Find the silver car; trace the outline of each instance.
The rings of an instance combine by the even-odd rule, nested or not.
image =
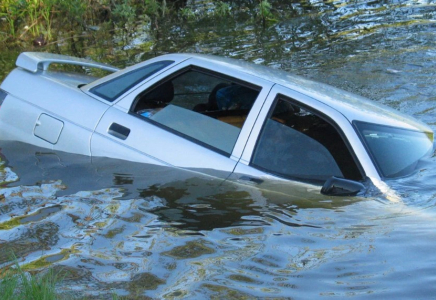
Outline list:
[[[18,56],[16,69],[12,71],[0,86],[0,139],[20,141],[51,149],[92,156],[102,156],[140,162],[185,168],[220,177],[257,184],[269,179],[323,186],[322,193],[332,195],[353,195],[359,193],[368,179],[374,182],[410,175],[419,161],[433,150],[433,132],[428,126],[410,117],[350,93],[277,70],[233,59],[193,54],[171,54],[157,57],[122,70],[89,60],[54,54],[25,52]],[[114,73],[101,78],[49,70],[49,64],[71,64],[89,68],[98,68]]]

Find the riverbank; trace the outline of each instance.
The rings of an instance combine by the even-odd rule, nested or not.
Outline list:
[[[132,35],[139,23],[150,33],[158,37],[167,24],[175,24],[198,21],[209,22],[224,18],[233,18],[241,11],[249,13],[251,18],[261,22],[265,27],[268,22],[274,21],[274,15],[271,3],[266,0],[260,0],[254,3],[243,1],[239,3],[219,1],[198,1],[187,6],[186,0],[84,0],[25,0],[21,1],[9,0],[3,0],[0,6],[0,43],[4,47],[29,46],[40,47],[54,45],[61,43],[68,39],[72,42],[93,36],[92,32],[97,32],[103,30],[109,34],[114,34],[121,30]],[[71,50],[75,50],[73,45]]]
[[[274,9],[268,0],[255,2],[243,1],[239,3],[219,1],[199,1],[187,4],[185,0],[112,0],[27,0],[23,1],[5,0],[0,4],[0,65],[0,82],[14,66],[15,59],[22,51],[40,51],[57,53],[89,58],[122,68],[157,55],[175,51],[204,52],[197,44],[214,37],[219,38],[221,33],[197,30],[206,27],[236,28],[241,21],[248,26],[256,27],[260,24],[264,27],[275,22],[278,18],[287,17],[289,9],[278,3]],[[185,36],[184,40],[175,47],[175,39],[180,40],[181,36]],[[237,42],[236,31],[231,34]]]

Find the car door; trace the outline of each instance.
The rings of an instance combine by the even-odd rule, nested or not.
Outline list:
[[[339,112],[315,99],[277,84],[271,91],[254,127],[240,161],[237,165],[231,179],[238,181],[249,181],[260,186],[268,184],[264,181],[272,180],[302,182],[310,184],[320,185],[332,176],[359,181],[366,175],[357,158],[364,150],[359,143],[350,144],[349,138],[357,139],[356,134],[348,120]]]
[[[219,65],[203,59],[189,59],[136,89],[119,101],[104,114],[96,129],[91,141],[91,151],[93,156],[106,156],[142,162],[168,165],[191,169],[223,178],[227,177],[234,169],[241,155],[253,126],[273,83],[241,72],[230,71]]]

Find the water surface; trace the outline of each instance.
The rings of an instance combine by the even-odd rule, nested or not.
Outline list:
[[[58,286],[58,292],[110,300],[112,294],[172,299],[271,299],[354,298],[426,299],[434,297],[436,280],[436,257],[433,252],[436,245],[436,157],[431,157],[410,177],[387,182],[392,189],[387,195],[374,193],[364,198],[337,198],[323,197],[311,189],[303,198],[228,182],[182,170],[138,164],[103,158],[99,159],[54,152],[17,143],[2,143],[3,163],[1,170],[0,211],[0,263],[4,268],[12,263],[6,250],[13,250],[23,268],[35,272],[43,272],[50,266],[62,272],[64,279]],[[186,22],[176,25],[167,24],[159,38],[136,31],[125,38],[126,42],[119,46],[119,36],[113,36],[113,47],[107,47],[102,58],[115,57],[117,66],[129,65],[158,54],[173,52],[196,52],[233,57],[289,71],[363,95],[414,116],[436,129],[435,114],[436,1],[314,1],[272,2],[280,17],[278,22],[271,22],[264,28],[249,16],[250,5],[234,6],[232,18]],[[207,3],[192,3],[196,10],[208,9]],[[85,52],[95,54],[97,45],[85,45]],[[8,68],[12,68],[14,55],[9,53]]]

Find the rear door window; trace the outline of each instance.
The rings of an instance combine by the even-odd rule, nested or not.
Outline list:
[[[251,165],[259,169],[281,177],[316,183],[320,183],[333,176],[361,181],[362,175],[342,136],[330,120],[317,112],[283,96],[278,96],[268,116],[261,132],[251,160]]]
[[[191,68],[179,72],[176,76],[158,83],[153,87],[140,94],[134,102],[131,113],[197,143],[229,156],[233,149],[246,118],[251,108],[258,96],[261,88],[252,84],[199,68]]]

